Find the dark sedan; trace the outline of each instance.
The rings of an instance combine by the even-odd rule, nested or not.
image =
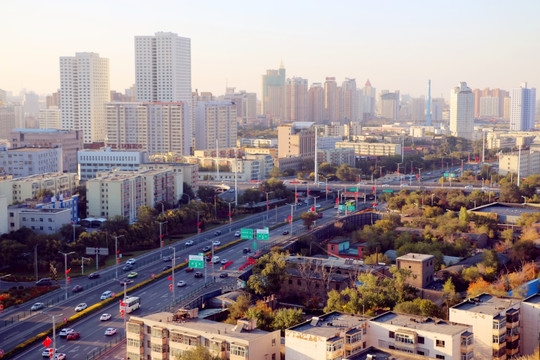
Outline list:
[[[73,293],[77,293],[83,290],[83,287],[81,285],[77,285],[73,287],[72,290]]]

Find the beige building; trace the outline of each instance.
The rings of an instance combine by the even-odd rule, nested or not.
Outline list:
[[[478,359],[487,359],[501,360],[508,359],[520,352],[520,306],[521,300],[513,298],[499,297],[487,294],[484,294],[467,300],[450,308],[449,311],[449,317],[450,321],[471,325],[474,336],[474,345],[475,357]],[[534,321],[538,321],[537,317]]]
[[[387,90],[382,90],[379,96],[378,107],[379,105],[378,114],[379,117],[393,121],[397,121],[399,116],[399,91],[391,92]]]
[[[286,84],[286,115],[285,120],[289,122],[301,122],[308,121],[308,83],[307,79],[296,77],[287,79]]]
[[[540,174],[540,151],[528,150],[522,150],[520,156],[518,151],[506,154],[501,154],[499,157],[499,174],[504,176],[509,173],[519,174],[521,178],[527,177],[531,175]]]
[[[321,83],[312,83],[308,91],[308,120],[318,124],[322,123],[324,119],[324,100],[325,98],[324,93],[324,89]]]
[[[413,275],[406,280],[411,285],[419,288],[423,288],[433,282],[434,266],[434,256],[430,255],[414,253],[409,253],[396,259],[396,264],[398,269],[410,270]]]
[[[72,209],[68,208],[28,208],[17,206],[8,208],[9,218],[7,219],[8,223],[9,231],[16,231],[23,227],[30,229],[37,234],[53,234],[59,232],[61,227],[66,224],[70,224],[72,220]]]
[[[269,178],[269,173],[274,166],[274,160],[271,155],[257,154],[247,154],[242,158],[219,158],[220,171],[219,174],[219,180],[234,180],[235,176],[235,169],[237,173],[238,181],[247,181],[254,180],[259,181]],[[208,177],[216,179],[218,175],[215,169],[218,161],[217,157],[184,157],[187,162],[199,164],[202,168],[211,168],[211,171],[199,171],[198,176],[200,181],[204,180]],[[227,166],[229,171],[221,171],[223,166]]]
[[[366,333],[367,329],[367,323],[365,318],[361,316],[337,312],[332,312],[319,317],[314,317],[309,321],[297,325],[285,330],[285,358],[297,360],[336,360],[345,358],[351,356],[360,352],[368,346]]]
[[[40,129],[61,129],[61,112],[57,106],[45,109],[40,109],[39,114],[39,125]]]
[[[354,149],[346,148],[338,148],[334,149],[318,149],[318,160],[319,164],[324,163],[329,163],[338,166],[342,164],[346,164],[352,167],[356,166],[355,165],[355,154]]]
[[[5,177],[0,180],[0,195],[7,197],[7,205],[11,205],[16,202],[23,202],[29,199],[33,199],[39,190],[49,190],[54,194],[58,196],[62,194],[65,197],[74,194],[76,188],[79,184],[77,173],[58,173],[45,173],[19,178]]]
[[[162,163],[147,163],[140,166],[141,170],[150,169],[172,169],[172,171],[182,176],[182,181],[188,185],[195,191],[197,191],[199,187],[198,174],[198,164],[189,163],[171,162],[164,162]],[[175,196],[178,200],[182,196],[183,191],[178,192],[175,187]]]
[[[182,179],[174,173],[172,169],[149,169],[136,171],[115,171],[99,173],[96,177],[87,181],[88,216],[111,218],[117,215],[128,218],[131,223],[137,220],[139,207],[144,206],[153,207],[157,204],[163,202],[171,204],[176,204],[180,197],[175,197],[175,189],[182,189]]]
[[[224,148],[230,148],[235,146],[237,141],[237,109],[234,103],[226,101],[218,102],[210,101],[198,102],[194,112],[195,126],[194,124],[195,134],[195,146],[197,150]]]
[[[203,345],[213,355],[228,360],[280,360],[280,331],[268,332],[256,328],[256,320],[239,319],[236,325],[206,320],[197,318],[197,309],[191,310],[180,310],[175,314],[163,312],[141,317],[131,316],[127,324],[127,355],[130,360],[141,360],[154,359],[173,360],[181,356],[183,352]]]
[[[537,293],[523,300],[520,311],[521,338],[520,349],[522,355],[532,355],[538,347],[538,336],[540,333],[540,294]]]
[[[385,143],[358,142],[343,141],[336,143],[336,148],[353,148],[356,155],[361,156],[386,156],[401,155],[401,144]]]
[[[278,126],[278,158],[290,157],[313,158],[315,149],[315,134],[312,122],[295,122],[293,123],[288,123]]]
[[[438,319],[429,318],[407,314],[402,314],[391,312],[387,312],[369,320],[367,335],[368,345],[384,349],[395,350],[428,358],[451,360],[462,360],[483,359],[475,354],[474,347],[474,340],[471,326],[453,323]]]

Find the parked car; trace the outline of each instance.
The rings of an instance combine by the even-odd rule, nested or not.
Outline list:
[[[219,277],[222,278],[227,278],[228,277],[228,273],[221,273]]]
[[[179,281],[177,284],[178,287],[182,287],[186,286],[186,282],[184,281]]]
[[[80,332],[76,332],[74,331],[70,333],[66,336],[66,340],[75,340],[80,339]]]
[[[107,328],[105,332],[106,337],[107,336],[111,336],[116,334],[117,333],[117,329],[115,328]]]
[[[240,237],[241,236],[241,232],[240,231],[236,231],[234,235],[236,237]]]
[[[95,272],[93,274],[92,272],[89,276],[88,274],[88,279],[95,279],[100,277],[100,274]]]
[[[71,328],[64,328],[59,332],[59,336],[61,337],[65,337],[72,332],[76,331],[75,330]]]
[[[101,300],[105,300],[111,297],[112,297],[112,292],[110,291],[106,291],[104,292],[103,292],[100,298]]]
[[[38,303],[33,304],[30,310],[33,311],[37,311],[41,309],[45,308],[45,304],[41,302],[36,302]]]
[[[67,357],[68,356],[64,353],[56,353],[55,356],[55,360],[65,360]]]
[[[136,263],[136,259],[134,258],[132,258],[128,260],[127,259],[126,264],[133,265]]]
[[[106,321],[111,319],[112,315],[108,313],[105,313],[101,315],[100,320],[101,321]]]
[[[193,240],[190,240],[186,241],[185,245],[187,246],[191,246],[194,245],[194,241]]]
[[[77,285],[72,288],[72,292],[76,293],[82,291],[83,289],[84,288],[80,285]]]
[[[194,277],[197,278],[202,278],[203,276],[204,275],[200,272],[195,272]]]
[[[188,272],[193,272],[194,270],[194,268],[188,267],[188,269],[187,267],[185,271]]]
[[[222,233],[222,231],[220,230],[218,230],[214,232],[214,236],[220,236]]]
[[[86,303],[82,303],[78,304],[75,308],[75,311],[78,312],[85,310],[88,306]]]

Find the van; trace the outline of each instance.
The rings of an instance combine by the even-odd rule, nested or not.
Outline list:
[[[53,284],[51,279],[49,278],[42,278],[36,282],[36,286],[52,286]]]

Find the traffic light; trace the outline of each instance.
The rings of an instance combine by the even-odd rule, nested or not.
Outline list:
[[[125,317],[124,316],[124,310],[122,310],[124,309],[120,310],[121,318]]]

